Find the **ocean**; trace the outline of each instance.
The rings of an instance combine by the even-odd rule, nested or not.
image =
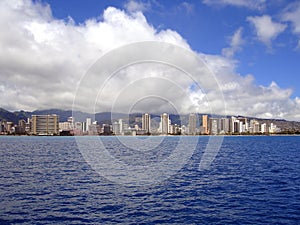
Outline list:
[[[225,136],[221,146],[208,168],[201,170],[199,164],[205,152],[210,137],[121,137],[54,137],[0,136],[0,224],[300,224],[300,136]],[[176,154],[172,154],[181,143],[183,147]]]

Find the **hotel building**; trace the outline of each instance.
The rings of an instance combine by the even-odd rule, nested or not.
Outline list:
[[[150,133],[151,123],[150,124],[151,119],[150,114],[146,113],[147,114],[143,114],[142,117],[142,131],[143,129],[146,133]]]
[[[189,115],[189,135],[196,135],[197,131],[197,115],[194,113],[193,113]]]
[[[160,133],[165,135],[168,134],[169,134],[169,127],[170,123],[169,116],[167,113],[162,113],[164,114],[161,114],[160,130]]]
[[[32,115],[31,124],[31,131],[33,135],[58,135],[59,133],[59,116],[54,114],[52,115]]]
[[[208,130],[208,115],[202,115],[202,133],[204,134],[208,134],[209,133]]]

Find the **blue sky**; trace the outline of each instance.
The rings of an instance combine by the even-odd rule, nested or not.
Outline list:
[[[233,58],[237,60],[237,72],[243,75],[250,74],[254,75],[257,85],[268,85],[274,80],[281,88],[293,88],[293,97],[300,96],[300,48],[296,49],[300,38],[299,35],[293,33],[293,25],[286,21],[282,22],[282,15],[288,6],[299,1],[283,1],[279,0],[271,1],[239,1],[242,2],[249,2],[248,6],[239,6],[238,1],[227,1],[237,3],[213,3],[216,2],[227,2],[225,1],[206,1],[211,3],[205,3],[205,1],[180,1],[176,0],[170,1],[152,1],[135,1],[144,5],[143,12],[148,22],[158,29],[172,29],[179,33],[190,45],[193,50],[209,54],[222,54],[222,49],[228,47],[231,37],[237,29],[242,28],[243,30],[242,34],[243,42],[242,49],[235,54]],[[128,2],[124,1],[101,1],[97,0],[81,1],[71,1],[47,0],[46,2],[50,4],[54,16],[61,19],[67,19],[70,15],[77,24],[83,23],[90,18],[97,18],[101,21],[101,15],[106,7],[113,6],[125,10]],[[287,26],[284,31],[271,41],[271,46],[268,46],[257,39],[254,26],[247,19],[247,17],[261,16],[269,15],[274,22],[282,23]],[[257,7],[251,6],[258,3]]]
[[[55,108],[72,109],[74,98],[80,94],[83,112],[89,104],[96,104],[88,93],[76,93],[82,80],[91,66],[106,53],[132,43],[147,41],[156,41],[174,44],[187,48],[203,60],[214,74],[224,97],[227,114],[251,116],[266,118],[279,118],[300,121],[300,1],[268,0],[206,0],[184,1],[132,0],[112,1],[92,0],[87,1],[55,0],[2,0],[0,4],[0,107],[10,110],[30,110]],[[193,82],[185,78],[177,71],[158,65],[145,65],[141,67],[136,65],[123,71],[104,87],[107,92],[97,110],[106,111],[111,109],[109,103],[113,102],[119,97],[118,110],[124,113],[132,103],[135,88],[141,88],[139,94],[149,94],[150,90],[162,99],[168,99],[170,103],[178,106],[178,111],[185,113],[194,112],[204,113],[209,112],[203,91],[192,88]],[[149,107],[137,109],[148,113],[152,110],[167,111],[158,101],[151,104],[139,104]],[[209,90],[204,94],[211,99],[210,105],[219,105],[214,90]],[[102,88],[98,82],[90,82],[84,91],[90,89],[91,94]],[[184,91],[179,94],[166,92],[173,82]],[[159,85],[148,78],[147,73],[156,79]],[[180,56],[172,55],[173,61],[180,60]],[[113,60],[119,61],[117,55]]]

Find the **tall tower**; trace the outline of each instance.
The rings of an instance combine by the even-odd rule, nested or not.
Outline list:
[[[210,133],[211,135],[215,135],[219,133],[218,130],[218,123],[219,119],[217,118],[210,118],[209,121]]]
[[[207,134],[208,134],[208,115],[202,115],[202,126],[204,130],[204,133]]]
[[[89,131],[89,128],[92,124],[91,118],[86,118],[86,131]]]
[[[196,135],[197,118],[197,115],[194,113],[193,113],[189,115],[189,134],[192,135]]]
[[[124,124],[122,119],[119,119],[119,123],[118,121],[119,125],[119,130],[120,134],[123,134],[124,130]]]
[[[167,113],[163,113],[162,115],[161,113],[161,125],[160,123],[161,127],[161,133],[164,134],[168,134],[169,132],[169,115]]]
[[[150,126],[151,128],[150,120],[151,122],[150,114],[146,113],[142,115],[142,130],[144,130],[147,132],[145,133],[150,133]]]

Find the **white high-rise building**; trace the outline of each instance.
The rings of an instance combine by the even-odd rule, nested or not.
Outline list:
[[[229,124],[230,120],[229,122],[229,118],[221,118],[220,127],[221,125],[220,130],[224,133],[228,133],[230,131],[229,128],[230,127]]]
[[[275,124],[271,123],[269,129],[269,133],[275,133],[277,130],[277,126]]]
[[[260,125],[258,121],[253,119],[254,120],[250,120],[250,133],[259,133],[260,131]]]
[[[91,126],[92,122],[91,118],[86,118],[86,131],[89,131],[89,127]]]
[[[146,113],[147,114],[143,114],[142,117],[142,130],[145,130],[146,133],[150,133],[151,123],[151,118],[150,114]]]
[[[160,131],[161,134],[165,134],[165,135],[169,133],[169,127],[170,123],[169,116],[167,113],[162,113],[164,114],[161,114]]]
[[[120,129],[121,126],[120,125],[118,122],[114,122],[112,125],[112,130],[115,135],[120,135],[121,134]]]
[[[119,130],[120,134],[124,134],[124,129],[123,120],[121,119],[119,119]]]
[[[266,123],[262,123],[264,124],[261,124],[260,132],[262,133],[266,133],[267,131],[267,127]]]
[[[219,133],[218,130],[218,120],[220,119],[216,118],[210,118],[209,121],[210,133],[211,135],[215,135]]]
[[[241,133],[245,132],[245,127],[242,121],[239,121],[239,127],[238,132]]]
[[[238,133],[239,131],[239,126],[240,122],[236,117],[232,117],[231,116],[229,125],[230,133]]]

